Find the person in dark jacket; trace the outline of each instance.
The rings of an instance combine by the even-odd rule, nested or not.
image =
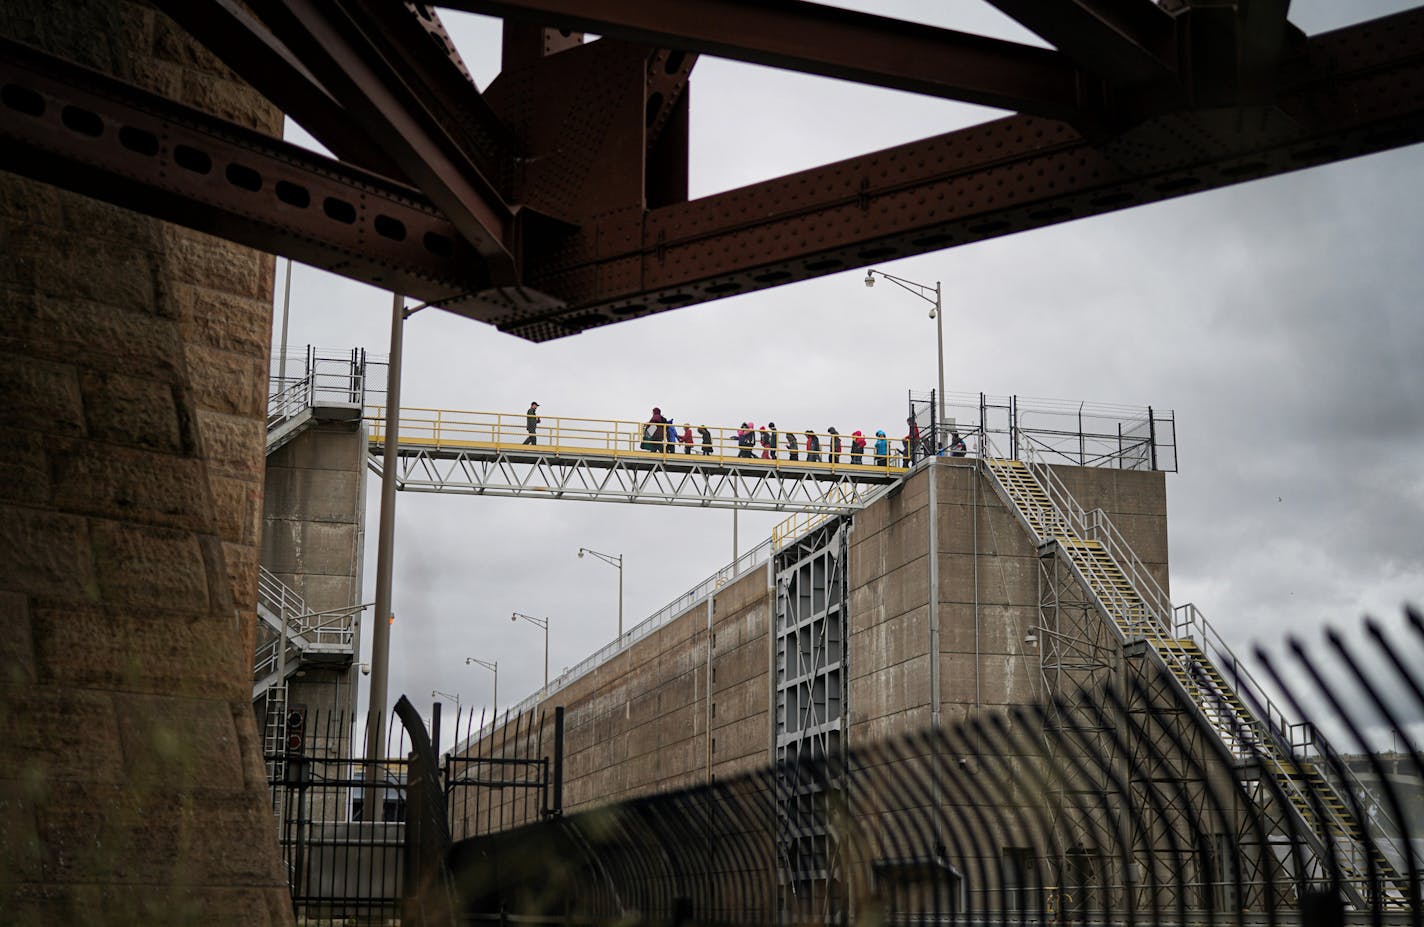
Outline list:
[[[850,448],[850,463],[856,465],[862,464],[866,442],[861,431],[857,430],[853,433]]]
[[[526,430],[528,435],[522,443],[525,445],[537,445],[536,431],[537,427],[541,420],[537,413],[539,405],[536,401],[531,403],[526,413]]]
[[[660,408],[654,407],[650,418],[643,428],[643,440],[640,445],[642,450],[658,452],[663,449],[665,438],[665,424],[668,420],[663,417]]]
[[[797,436],[794,432],[789,431],[785,433],[786,440],[786,444],[789,450],[789,459],[795,461],[799,459],[799,446]]]
[[[739,449],[738,458],[754,458],[754,450],[756,439],[756,431],[753,423],[743,422],[738,432],[737,441]]]
[[[965,456],[967,451],[965,441],[956,430],[952,430],[950,434],[950,440],[949,445],[951,456],[961,457]]]
[[[779,439],[774,422],[769,422],[766,427],[762,432],[762,441],[764,449],[763,459],[776,459]]]
[[[829,463],[834,464],[839,464],[842,450],[841,438],[837,429],[833,426],[829,426],[826,433],[830,436],[829,451]]]
[[[820,451],[821,445],[818,436],[810,430],[805,431],[806,439],[807,461],[814,463],[819,463],[821,459]]]
[[[702,452],[703,456],[710,456],[713,452],[713,441],[711,431],[704,425],[699,427],[698,431],[701,438]]]

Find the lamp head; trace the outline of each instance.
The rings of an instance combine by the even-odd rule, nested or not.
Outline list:
[[[928,317],[931,319],[935,319],[937,315],[938,310],[934,306],[929,310]]]
[[[579,558],[583,558],[585,553],[585,548],[580,548],[577,555]]]
[[[868,271],[864,280],[865,287],[873,287],[875,282],[873,275],[873,271]]]

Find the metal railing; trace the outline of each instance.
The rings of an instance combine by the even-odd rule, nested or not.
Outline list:
[[[310,611],[301,596],[264,567],[259,565],[258,606],[268,611],[285,630],[258,646],[254,658],[253,676],[255,680],[261,680],[276,672],[281,661],[281,648],[285,639],[289,658],[299,658],[302,652],[312,649],[350,653],[354,645],[354,627],[353,616],[368,605],[360,604],[319,611]]]
[[[1227,752],[1239,763],[1259,763],[1274,778],[1293,809],[1316,833],[1360,834],[1359,839],[1349,838],[1344,857],[1357,873],[1367,868],[1366,857],[1375,846],[1365,820],[1353,821],[1330,802],[1310,801],[1311,788],[1303,776],[1304,755],[1296,749],[1313,747],[1327,757],[1335,752],[1317,729],[1301,730],[1281,709],[1194,605],[1176,609],[1102,509],[1086,512],[1049,466],[1036,459],[1034,448],[1028,446],[1026,465],[1058,516],[1039,516],[1046,525],[1061,525],[1068,537],[1058,539],[1092,594],[1127,641],[1136,636],[1145,637],[1162,659],[1176,661],[1188,675],[1207,676],[1190,684],[1169,674],[1219,737]],[[1097,540],[1135,592],[1117,592],[1112,577],[1090,557],[1069,546],[1074,539]],[[1349,795],[1368,794],[1368,789],[1345,767],[1340,774]],[[1133,621],[1134,606],[1139,603],[1156,630]],[[1001,479],[999,484],[1021,510],[1024,502]],[[1196,662],[1205,660],[1220,681],[1220,685]],[[1187,639],[1197,645],[1195,653],[1180,644]],[[999,479],[991,458],[989,472]]]
[[[586,455],[631,456],[698,463],[723,463],[730,459],[749,459],[788,469],[871,470],[886,472],[903,470],[909,459],[900,439],[887,439],[883,454],[876,451],[876,436],[861,436],[865,443],[859,451],[852,452],[854,436],[805,431],[798,432],[753,430],[754,443],[746,444],[744,428],[729,426],[691,426],[692,441],[684,440],[689,426],[674,424],[677,437],[669,440],[666,425],[628,420],[542,416],[531,433],[525,413],[493,412],[402,407],[398,424],[401,446],[457,450],[484,448],[509,451],[528,446],[537,451]],[[368,405],[365,411],[372,445],[384,441],[386,409],[381,405]],[[812,436],[820,443],[820,451],[806,450]],[[841,439],[841,452],[831,452],[833,438]],[[794,447],[786,443],[789,436],[797,440]]]
[[[1092,467],[1175,472],[1178,468],[1174,412],[1146,407],[1016,396],[995,396],[984,393],[948,393],[945,398],[945,433],[955,429],[969,442],[971,454],[982,453],[987,441],[997,442],[1008,459],[1022,459],[1027,448],[1034,448],[1040,458],[1050,462]]]
[[[1172,607],[1168,596],[1103,510],[1099,508],[1088,511],[1081,506],[1036,447],[1030,444],[1026,448],[1025,463],[1043,488],[1072,533],[1085,540],[1096,540],[1114,561],[1132,585],[1151,618],[1164,630],[1171,627]]]
[[[536,691],[511,707],[509,713],[518,715],[531,710],[542,701],[551,699],[555,693],[579,679],[715,594],[718,590],[768,562],[773,554],[772,540],[768,539],[742,555],[736,560],[678,596],[647,618],[624,632],[621,638],[607,644],[575,665],[564,670],[549,682],[547,694]],[[494,718],[476,734],[476,738],[486,736],[496,725]],[[457,753],[469,744],[456,747]]]
[[[368,375],[366,353],[361,349],[352,349],[349,353],[319,352],[309,345],[299,365],[302,373],[284,378],[274,373],[269,377],[267,411],[267,431],[270,436],[315,406],[363,409],[366,401]]]

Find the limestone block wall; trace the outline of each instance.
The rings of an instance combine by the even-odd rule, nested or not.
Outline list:
[[[0,495],[0,815],[0,919],[9,924],[290,924],[249,701],[262,488],[265,391],[273,259],[9,174],[0,174],[0,439],[8,465]],[[0,33],[263,131],[280,131],[280,115],[151,7],[123,0],[9,0],[0,6]]]

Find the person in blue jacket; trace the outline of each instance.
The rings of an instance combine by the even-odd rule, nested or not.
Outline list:
[[[884,430],[876,430],[876,440],[874,445],[875,463],[876,466],[884,467],[888,465],[888,452],[889,444]]]

